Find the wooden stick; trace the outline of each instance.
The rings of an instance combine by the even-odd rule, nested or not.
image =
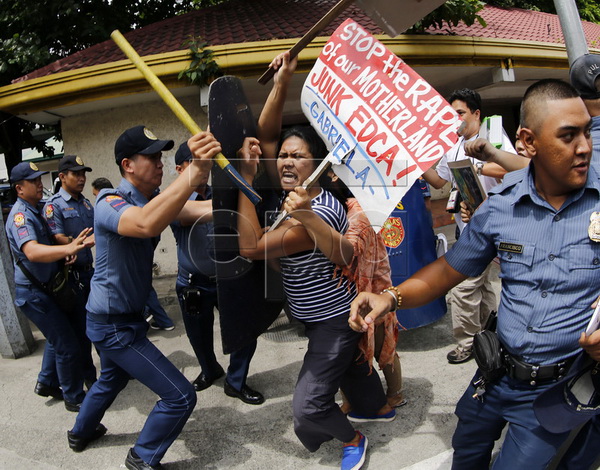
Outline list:
[[[147,81],[163,100],[185,127],[194,135],[202,130],[185,109],[162,82],[150,69],[120,32],[116,30],[111,33],[112,39],[131,61],[142,74]],[[262,199],[254,190],[239,174],[223,154],[219,153],[214,159],[221,169],[227,173],[234,183],[255,205]]]
[[[307,45],[341,13],[353,0],[341,0],[310,29],[290,50],[290,59],[292,59],[298,55]],[[264,85],[269,82],[277,70],[269,67],[262,76],[258,79],[258,83]]]

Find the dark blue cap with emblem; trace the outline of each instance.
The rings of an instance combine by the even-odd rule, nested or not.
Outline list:
[[[82,170],[86,172],[93,171],[90,167],[86,166],[81,158],[75,155],[66,155],[59,161],[58,168],[59,173],[63,173],[67,171],[80,171]]]
[[[23,180],[31,180],[48,173],[48,171],[40,171],[38,167],[32,162],[21,162],[11,169],[10,177],[11,183],[16,183]]]
[[[174,144],[174,140],[160,140],[148,129],[142,125],[128,129],[120,135],[115,144],[115,160],[118,165],[125,158],[129,158],[136,154],[147,155],[151,155],[165,150],[169,150],[173,148]]]

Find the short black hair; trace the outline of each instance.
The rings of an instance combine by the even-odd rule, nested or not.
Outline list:
[[[538,118],[537,114],[545,112],[544,110],[540,110],[540,104],[541,100],[545,101],[578,98],[579,94],[575,88],[567,82],[557,79],[543,79],[533,84],[527,89],[521,102],[520,115],[521,127],[532,128],[534,121],[534,116]]]
[[[317,161],[317,165],[325,158],[328,152],[324,143],[316,131],[310,125],[298,125],[283,130],[278,145],[277,152],[279,152],[284,141],[291,137],[298,137],[307,143],[313,159]]]
[[[104,177],[100,177],[93,180],[91,184],[93,188],[97,190],[106,189],[106,188],[110,189],[114,188],[110,180]]]
[[[481,97],[477,91],[467,88],[454,90],[448,99],[448,101],[451,105],[454,101],[459,100],[465,102],[467,106],[472,113],[476,112],[477,110],[482,111],[482,102]]]

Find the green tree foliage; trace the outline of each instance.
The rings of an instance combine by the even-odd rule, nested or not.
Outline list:
[[[2,0],[0,7],[0,86],[8,85],[15,79],[68,55],[106,40],[114,29],[119,29],[122,33],[196,9],[220,3],[224,0],[109,0]],[[32,135],[35,125],[0,111],[0,153],[5,153],[8,170],[21,160],[21,148],[32,147],[49,155],[53,152],[42,143],[35,140]]]

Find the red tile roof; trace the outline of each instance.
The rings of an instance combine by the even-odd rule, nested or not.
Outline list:
[[[184,43],[191,36],[200,36],[211,45],[216,45],[301,37],[336,4],[337,0],[232,0],[223,4],[181,15],[130,32],[124,35],[140,56],[170,52],[185,49]],[[433,34],[482,37],[556,43],[564,42],[557,15],[517,9],[503,9],[487,6],[480,13],[487,23],[486,29],[477,22],[470,27],[462,23],[453,28],[430,29],[428,33]],[[16,80],[17,82],[94,65],[101,65],[126,58],[111,39],[50,64]],[[375,35],[383,32],[358,6],[352,5],[320,34],[324,36],[330,35],[347,17],[351,17]],[[583,22],[584,30],[590,47],[597,47],[600,42],[600,24]]]
[[[479,14],[487,23],[486,28],[476,22],[471,26],[467,26],[462,22],[452,29],[452,34],[459,36],[468,36],[552,43],[564,43],[563,35],[558,16],[552,14],[520,9],[504,9],[496,7],[486,6]],[[587,41],[589,47],[599,47],[600,39],[600,24],[586,22],[582,22]],[[446,31],[430,29],[430,34],[451,34]]]

